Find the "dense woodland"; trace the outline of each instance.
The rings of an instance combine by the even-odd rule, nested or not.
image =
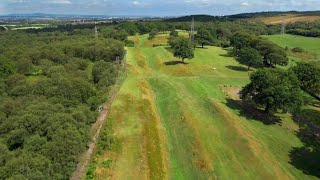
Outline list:
[[[115,61],[118,57],[122,59],[125,53],[124,46],[127,36],[111,29],[101,29],[101,35],[98,39],[94,39],[94,33],[91,29],[77,30],[66,32],[59,31],[34,33],[21,31],[8,31],[0,33],[0,146],[0,179],[68,179],[74,171],[80,155],[85,150],[88,143],[90,126],[96,119],[98,106],[106,101],[110,87],[115,82],[119,66]]]
[[[287,30],[288,28],[287,33],[291,34],[304,36],[311,37],[320,37],[320,21],[316,21],[318,22],[300,22],[289,24],[288,23]]]

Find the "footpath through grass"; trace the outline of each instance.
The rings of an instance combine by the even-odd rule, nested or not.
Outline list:
[[[302,144],[295,134],[298,127],[287,114],[283,115],[281,123],[269,125],[258,120],[246,117],[234,101],[226,96],[229,92],[225,91],[223,87],[240,87],[249,82],[248,73],[245,67],[238,64],[232,57],[228,57],[227,51],[218,47],[196,48],[195,58],[186,65],[179,63],[164,46],[154,48],[150,45],[154,43],[166,43],[162,35],[151,41],[147,40],[147,35],[130,37],[135,43],[135,47],[127,48],[128,77],[121,89],[118,97],[112,106],[111,113],[108,121],[112,122],[114,135],[120,142],[121,146],[118,152],[108,151],[97,158],[96,179],[234,179],[316,179],[315,177],[306,175],[289,163],[289,155],[293,147],[301,147]],[[112,162],[110,166],[106,167],[102,164],[107,161]]]

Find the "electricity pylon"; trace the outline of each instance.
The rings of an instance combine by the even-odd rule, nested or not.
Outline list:
[[[194,18],[193,16],[192,20],[190,34],[190,43],[193,43],[195,35],[195,29]]]

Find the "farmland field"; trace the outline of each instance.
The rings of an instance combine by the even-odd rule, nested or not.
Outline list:
[[[282,24],[283,22],[287,23],[304,22],[312,22],[320,20],[320,16],[313,15],[315,16],[307,15],[291,14],[288,14],[284,15],[275,16],[265,17],[261,17],[253,19],[256,21],[260,21],[263,22],[267,24]]]
[[[281,119],[280,123],[269,124],[243,114],[237,104],[238,99],[237,93],[240,88],[249,82],[248,73],[245,67],[237,63],[233,57],[229,57],[227,50],[217,47],[196,48],[194,60],[187,60],[188,64],[182,64],[163,46],[152,48],[153,43],[159,44],[166,43],[165,34],[148,41],[147,35],[129,37],[136,43],[134,47],[127,48],[127,57],[128,77],[121,88],[118,96],[112,106],[108,121],[112,123],[113,136],[120,141],[120,147],[118,151],[107,151],[96,158],[97,166],[95,171],[96,179],[231,179],[316,179],[316,177],[306,175],[290,163],[290,151],[295,147],[304,146],[295,133],[298,127],[288,114],[279,115]],[[112,162],[110,166],[106,167],[103,162]]]

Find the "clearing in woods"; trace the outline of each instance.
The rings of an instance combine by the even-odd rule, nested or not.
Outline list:
[[[289,152],[295,147],[299,147],[303,145],[294,133],[299,128],[288,115],[282,115],[282,124],[267,125],[258,120],[247,118],[241,114],[239,109],[235,108],[236,91],[250,81],[245,67],[238,64],[233,58],[228,56],[227,51],[218,47],[197,48],[195,52],[195,59],[187,61],[187,65],[179,64],[165,46],[152,47],[153,42],[161,44],[167,41],[163,34],[150,41],[147,35],[129,37],[135,41],[135,47],[127,48],[128,76],[112,106],[108,119],[113,125],[114,136],[120,141],[121,147],[119,152],[106,151],[103,155],[97,157],[96,179],[282,179],[317,179],[312,176],[307,176],[290,164]],[[102,162],[112,160],[111,166],[105,168]],[[236,88],[226,88],[231,86]]]

